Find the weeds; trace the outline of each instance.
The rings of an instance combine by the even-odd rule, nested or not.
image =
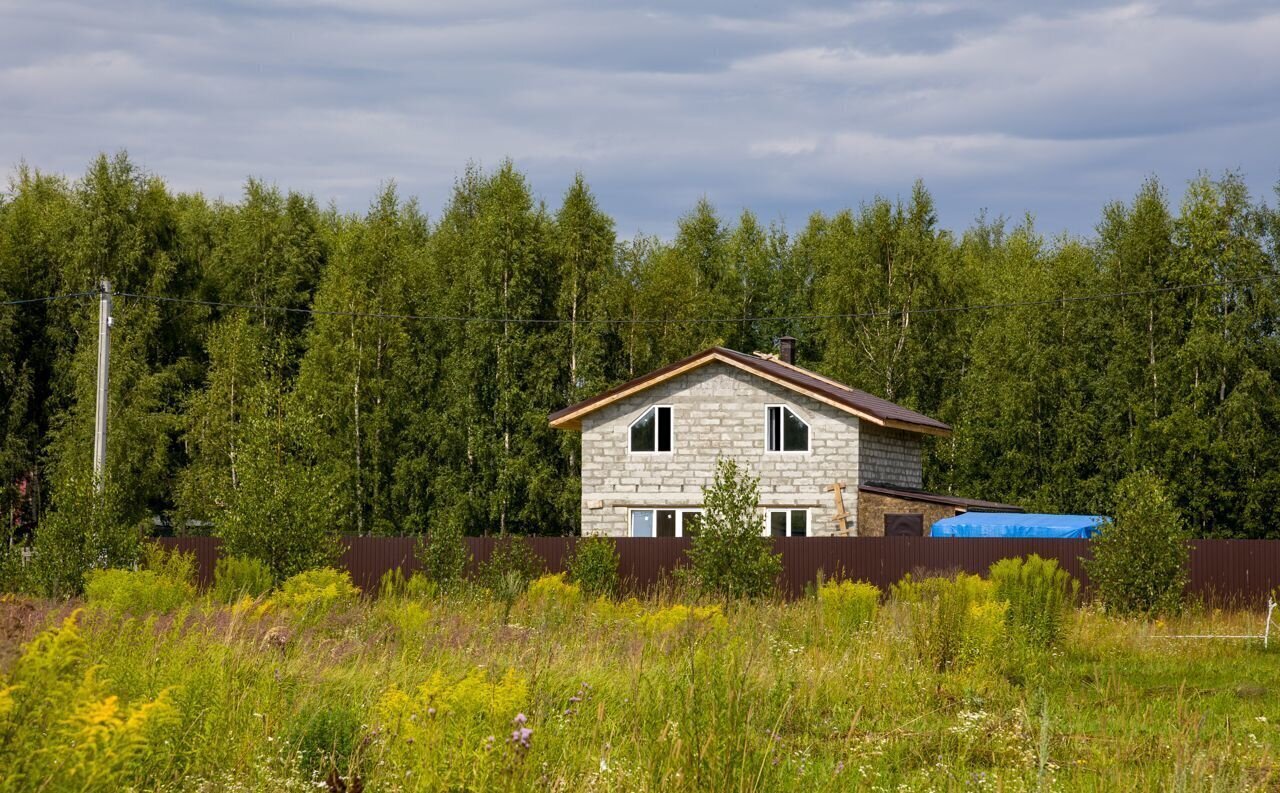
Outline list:
[[[1040,672],[1034,679],[1007,674],[1014,619],[999,584],[968,576],[903,581],[882,606],[871,587],[826,582],[811,601],[725,601],[589,598],[562,576],[543,576],[513,598],[508,622],[503,601],[480,588],[410,594],[413,578],[388,578],[382,599],[361,598],[341,573],[321,571],[298,576],[270,595],[242,598],[230,607],[192,593],[171,615],[88,609],[67,621],[55,602],[0,599],[0,627],[10,608],[33,609],[50,626],[0,665],[0,790],[282,791],[327,790],[696,791],[1098,790],[1102,789],[1263,790],[1275,788],[1280,760],[1280,673],[1273,653],[1246,642],[1175,643],[1155,638],[1167,632],[1224,632],[1257,622],[1257,615],[1207,611],[1182,615],[1175,627],[1115,617],[1089,607],[1065,611],[1058,644],[1030,655]]]
[[[1057,560],[1046,560],[1033,553],[1024,559],[1014,558],[1002,560],[991,566],[989,576],[994,588],[994,596],[1007,605],[1006,620],[1009,627],[1032,646],[1043,649],[1055,646],[1061,641],[1070,612],[1076,601],[1079,591],[1079,582],[1058,567]]]
[[[214,582],[211,593],[215,600],[224,603],[233,603],[245,597],[256,598],[268,593],[273,588],[274,578],[271,569],[264,563],[256,559],[231,555],[220,556],[216,563]]]
[[[872,623],[878,611],[881,594],[879,589],[873,585],[863,582],[854,582],[847,580],[833,580],[822,582],[817,588],[817,599],[821,609],[824,622],[828,629],[846,634],[856,632]]]

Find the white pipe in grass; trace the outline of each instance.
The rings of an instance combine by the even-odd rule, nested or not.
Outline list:
[[[1253,639],[1262,638],[1264,649],[1269,647],[1269,635],[1274,613],[1278,603],[1273,598],[1269,600],[1263,634],[1257,635],[1252,634],[1246,635],[1169,635],[1153,637],[1154,638],[1177,639]]]

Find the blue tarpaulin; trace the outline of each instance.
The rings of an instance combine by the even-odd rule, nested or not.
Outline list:
[[[1023,513],[998,513],[968,512],[963,514],[939,520],[932,525],[930,533],[932,537],[1047,538],[1090,538],[1098,532],[1100,526],[1110,519],[1103,516],[1091,515],[1070,515]]]

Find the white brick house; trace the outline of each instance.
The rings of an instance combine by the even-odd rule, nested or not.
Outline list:
[[[921,440],[923,435],[949,435],[948,425],[801,368],[790,362],[795,341],[784,337],[780,356],[711,348],[550,415],[551,426],[582,431],[582,532],[615,536],[683,536],[695,527],[700,513],[703,487],[711,482],[718,457],[733,457],[760,478],[761,507],[766,510],[766,531],[779,536],[882,534],[886,525],[858,527],[860,485],[873,483],[913,501],[921,486]],[[843,486],[844,521],[837,518],[836,493],[827,488],[837,482]]]

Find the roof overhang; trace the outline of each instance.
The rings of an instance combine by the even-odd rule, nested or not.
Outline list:
[[[864,483],[858,487],[860,492],[882,495],[903,500],[924,502],[955,507],[965,511],[1016,513],[1024,513],[1025,509],[1016,505],[927,492],[919,489]]]
[[[623,384],[577,404],[552,413],[549,418],[551,426],[558,429],[581,430],[583,417],[610,404],[714,362],[720,362],[821,402],[873,424],[888,428],[945,437],[951,435],[951,429],[945,426],[935,426],[876,416],[788,378],[775,375],[722,352],[717,348],[711,348],[695,355]]]

